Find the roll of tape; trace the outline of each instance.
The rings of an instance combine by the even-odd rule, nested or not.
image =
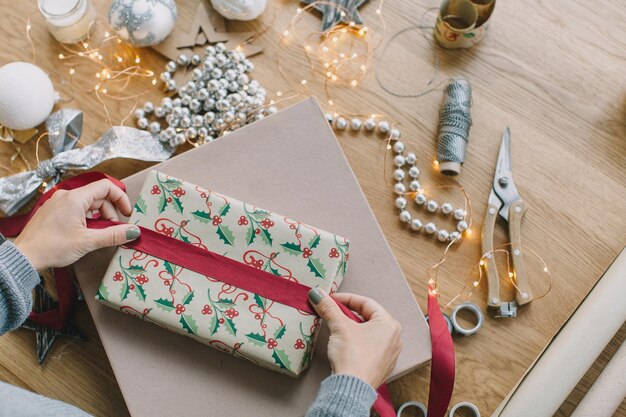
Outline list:
[[[421,411],[423,417],[427,417],[427,409],[423,403],[416,401],[410,401],[403,404],[398,408],[396,416],[398,417],[402,417],[402,413],[405,409],[410,408],[416,408]]]
[[[451,321],[449,316],[444,313],[442,313],[446,322],[446,324],[450,333],[452,334],[454,329]],[[425,320],[426,318],[427,323],[429,323],[428,315],[425,315]]]
[[[483,325],[484,321],[484,316],[480,308],[476,304],[472,303],[463,303],[454,308],[450,317],[451,322],[455,332],[465,336],[468,336],[477,333]],[[461,310],[468,310],[473,313],[476,317],[477,322],[475,326],[468,329],[464,328],[458,323],[457,316]]]
[[[474,417],[480,417],[480,413],[478,408],[473,404],[468,402],[461,402],[457,404],[450,410],[449,417],[454,417],[456,411],[463,408],[469,410],[473,413]]]

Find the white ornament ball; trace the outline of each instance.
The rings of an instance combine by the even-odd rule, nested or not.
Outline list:
[[[18,130],[27,130],[35,127],[44,121],[50,113],[54,105],[55,92],[51,81],[47,74],[38,67],[32,64],[23,62],[13,62],[0,67],[0,123],[9,129]]]
[[[424,227],[424,229],[426,233],[431,235],[435,233],[437,231],[436,226],[433,222],[428,222]]]
[[[255,19],[263,13],[267,4],[267,0],[211,0],[211,3],[214,9],[226,19],[235,20],[247,21]]]
[[[109,22],[120,37],[125,40],[136,46],[143,47],[159,44],[167,37],[174,28],[177,16],[177,12],[176,5],[174,0],[114,0],[109,10]]]
[[[410,224],[411,229],[415,231],[419,231],[422,227],[423,226],[422,222],[418,219],[413,219]]]
[[[411,221],[411,215],[409,211],[405,210],[403,210],[399,215],[399,219],[403,222],[407,223]]]

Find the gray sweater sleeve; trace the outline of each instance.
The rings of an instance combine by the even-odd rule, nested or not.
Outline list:
[[[7,241],[0,245],[0,335],[16,328],[24,322],[32,308],[32,290],[40,281],[38,273],[22,253],[11,243]],[[305,417],[368,417],[372,406],[376,398],[376,392],[370,385],[355,377],[347,375],[332,375],[322,382],[317,398],[307,413]],[[28,391],[0,382],[0,417],[9,416],[13,417],[48,416],[87,416],[89,415],[70,405],[38,395]]]
[[[307,413],[305,417],[366,417],[370,416],[370,410],[377,397],[376,391],[368,384],[360,379],[353,376],[336,374],[325,379],[321,384],[320,390],[315,401]]]
[[[0,335],[12,330],[21,325],[28,316],[32,308],[32,290],[39,283],[40,279],[37,272],[27,259],[11,242],[6,241],[0,245]]]

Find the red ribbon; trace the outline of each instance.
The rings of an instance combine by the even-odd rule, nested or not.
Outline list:
[[[453,392],[455,375],[455,362],[453,341],[445,320],[439,306],[436,294],[432,287],[429,284],[428,291],[428,320],[430,327],[432,350],[431,375],[429,392],[428,411],[427,415],[430,417],[441,417],[445,416]]]

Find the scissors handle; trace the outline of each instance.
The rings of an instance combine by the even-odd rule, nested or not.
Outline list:
[[[488,204],[482,230],[482,251],[483,255],[482,262],[488,285],[488,308],[500,308],[501,302],[499,292],[499,277],[495,261],[493,239],[496,219],[498,215],[499,208],[493,204]]]
[[[512,203],[509,209],[509,234],[511,245],[511,255],[514,273],[515,284],[517,288],[516,299],[518,305],[523,305],[529,303],[534,299],[529,285],[523,262],[523,250],[521,242],[521,221],[527,209],[525,204],[521,199]]]

